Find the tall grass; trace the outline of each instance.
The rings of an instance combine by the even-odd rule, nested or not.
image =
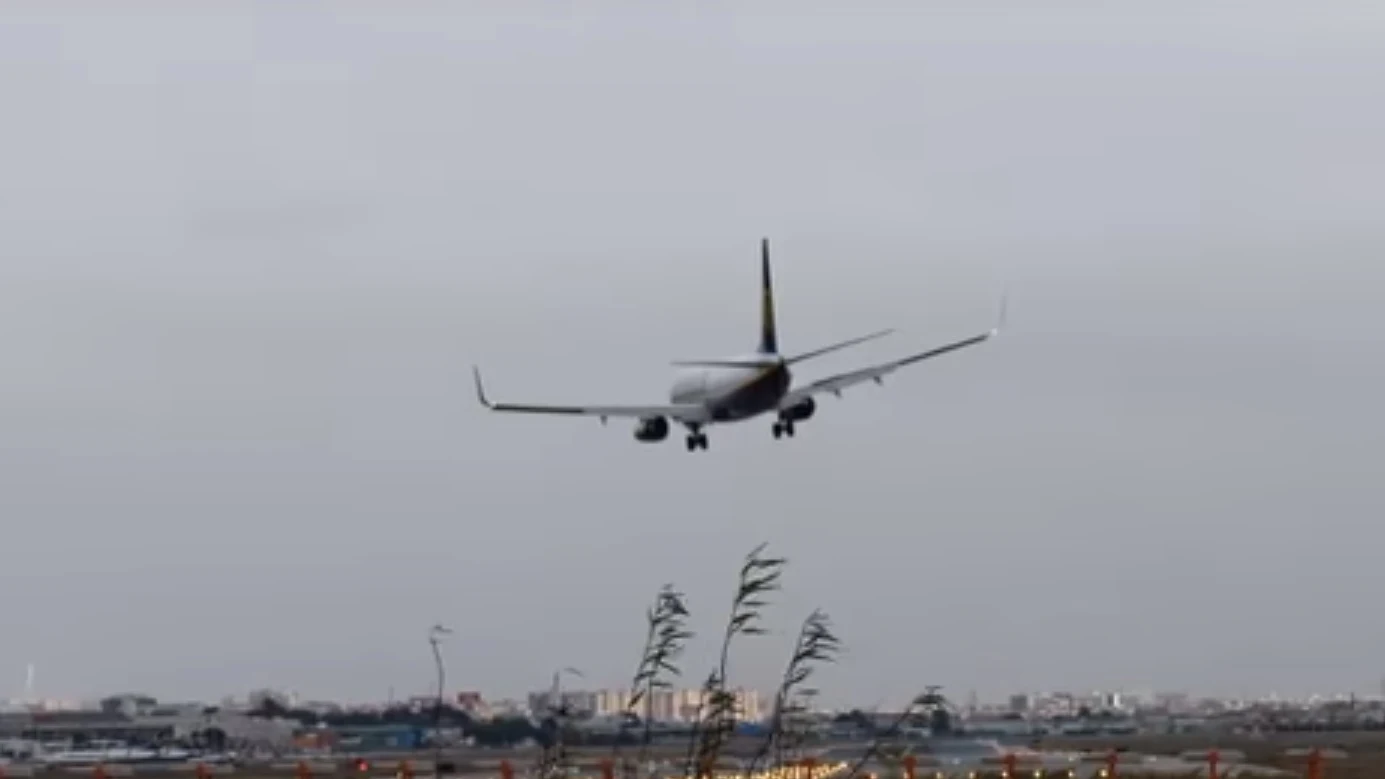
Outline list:
[[[816,695],[816,690],[805,686],[819,664],[832,664],[844,646],[832,629],[830,619],[826,613],[817,608],[806,618],[801,627],[792,653],[774,698],[769,731],[762,746],[750,762],[746,772],[753,773],[766,758],[773,754],[773,765],[782,765],[797,758],[797,751],[806,737],[798,722],[808,708],[807,702]]]
[[[741,567],[729,617],[724,629],[717,667],[704,680],[698,709],[689,739],[685,770],[687,776],[706,777],[712,774],[723,749],[735,730],[737,716],[736,697],[728,683],[730,652],[737,637],[765,635],[762,625],[763,610],[769,605],[767,597],[780,589],[780,580],[787,560],[763,555],[767,544],[760,544],[747,555]]]
[[[747,554],[741,565],[714,668],[704,678],[687,743],[683,766],[685,778],[706,779],[712,775],[735,730],[740,716],[736,692],[730,682],[732,652],[739,639],[766,635],[765,616],[772,595],[780,590],[787,559],[767,555],[763,543]],[[767,734],[742,774],[783,766],[798,759],[808,735],[800,725],[817,690],[808,685],[819,668],[834,663],[845,648],[826,612],[816,608],[801,624],[776,691]],[[643,727],[637,759],[622,764],[626,779],[633,779],[649,754],[652,722],[652,698],[657,691],[671,688],[671,681],[683,675],[678,662],[694,633],[689,627],[690,614],[683,593],[666,584],[647,611],[645,639],[625,710],[627,721],[638,719]],[[891,743],[905,724],[943,699],[933,688],[915,697],[891,725],[875,732],[868,748],[844,779],[856,779],[864,766]],[[624,723],[613,754],[619,756],[630,731]]]
[[[860,776],[865,766],[887,748],[892,747],[900,731],[923,711],[946,702],[935,687],[930,687],[923,693],[915,696],[901,713],[897,715],[883,731],[877,731],[873,736],[867,748],[849,770],[844,779],[855,779]]]
[[[695,635],[687,626],[689,614],[684,595],[670,584],[664,586],[657,595],[654,604],[646,611],[646,637],[640,660],[632,680],[623,718],[614,749],[618,757],[629,732],[629,723],[636,718],[642,723],[639,752],[633,762],[622,760],[622,773],[628,777],[635,777],[639,766],[646,762],[652,737],[653,712],[652,707],[654,692],[671,688],[671,680],[682,675],[678,663],[687,642]]]

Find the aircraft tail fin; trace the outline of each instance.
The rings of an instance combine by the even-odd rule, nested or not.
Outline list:
[[[776,354],[778,350],[772,281],[769,254],[769,243],[768,238],[763,238],[761,246],[762,261],[761,308],[760,337],[758,351],[764,354]]]

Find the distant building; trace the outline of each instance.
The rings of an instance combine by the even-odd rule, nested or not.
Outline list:
[[[530,713],[522,702],[510,699],[503,699],[488,703],[489,715],[492,718],[509,718],[526,717]]]
[[[268,702],[283,708],[292,708],[296,703],[296,696],[282,691],[270,689],[259,689],[251,692],[247,697],[248,708],[254,710],[263,708]]]
[[[529,709],[537,716],[545,716],[554,709],[563,708],[569,716],[588,717],[597,714],[597,693],[580,690],[564,690],[559,693],[558,700],[554,700],[552,691],[532,692],[528,697]]]
[[[424,734],[422,728],[400,725],[376,725],[370,726],[342,727],[332,728],[331,747],[352,753],[365,753],[379,751],[405,751],[417,749],[424,744]]]
[[[438,697],[435,695],[419,695],[408,698],[404,703],[411,711],[416,712],[432,711],[438,704]]]
[[[122,715],[126,717],[133,717],[148,712],[158,705],[157,700],[151,696],[133,693],[108,696],[100,701],[100,712],[110,715]]]
[[[697,719],[702,703],[703,691],[695,688],[655,690],[635,708],[634,714],[642,718],[646,716],[655,722],[684,723]],[[562,702],[571,715],[579,717],[617,717],[625,711],[631,698],[628,690],[605,689],[594,691],[562,691]],[[744,722],[759,722],[765,719],[767,714],[760,694],[757,690],[737,689],[732,691],[736,699],[736,718]],[[540,715],[550,709],[550,692],[536,692],[529,696],[530,710]]]
[[[1156,707],[1170,714],[1178,714],[1190,712],[1194,709],[1190,696],[1184,693],[1172,692],[1156,694],[1154,703]]]
[[[310,712],[319,716],[325,716],[339,714],[344,711],[343,706],[335,702],[323,701],[304,701],[294,708]]]
[[[491,714],[490,709],[481,693],[476,691],[458,692],[455,697],[455,706],[469,716],[480,719],[488,718]]]
[[[1030,736],[1035,733],[1034,724],[1020,716],[1010,715],[1005,717],[995,718],[985,717],[971,718],[966,721],[964,727],[964,732],[970,735],[996,737],[1011,737]]]
[[[597,690],[594,713],[598,716],[607,717],[615,717],[624,713],[628,707],[631,696],[627,690],[608,690]],[[637,715],[643,712],[636,711]]]

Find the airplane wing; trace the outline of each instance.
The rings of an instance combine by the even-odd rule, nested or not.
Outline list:
[[[881,384],[884,377],[903,367],[968,347],[983,343],[997,336],[1004,324],[1006,305],[1002,297],[999,320],[995,327],[984,333],[891,361],[830,376],[791,390],[780,402],[780,409],[787,409],[814,395],[828,393],[839,396],[844,389],[869,381]]]
[[[702,404],[632,405],[555,405],[499,403],[491,401],[486,395],[479,370],[473,366],[473,371],[478,401],[485,407],[494,411],[559,415],[592,416],[600,418],[604,423],[609,417],[640,418],[660,416],[679,422],[705,424],[711,421],[709,411]]]

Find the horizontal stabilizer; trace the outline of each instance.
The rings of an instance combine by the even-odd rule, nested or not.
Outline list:
[[[820,356],[845,348],[879,338],[893,333],[894,329],[884,329],[876,332],[850,339],[807,352],[785,358],[785,364],[793,364]]]
[[[715,359],[711,360],[689,360],[675,361],[670,364],[679,367],[712,367],[735,368],[765,368],[777,364],[777,360],[769,359],[746,359],[742,360],[730,359]]]
[[[895,330],[887,329],[835,343],[818,349],[787,357],[766,354],[762,357],[755,357],[724,359],[688,360],[673,361],[673,365],[680,367],[763,368],[779,364],[790,365],[891,334]]]

